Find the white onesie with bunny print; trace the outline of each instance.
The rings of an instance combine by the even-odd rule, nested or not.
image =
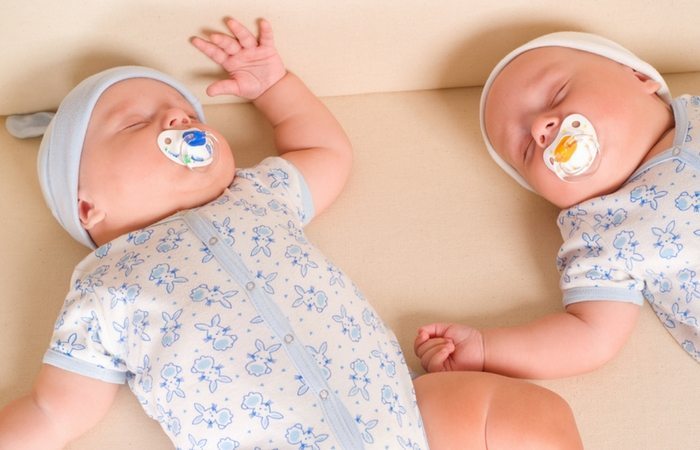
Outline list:
[[[158,420],[177,448],[235,449],[240,448],[349,449],[428,448],[407,367],[396,339],[350,280],[307,241],[302,229],[314,213],[308,188],[298,171],[282,158],[272,156],[251,169],[239,170],[230,188],[216,200],[201,207],[179,213],[142,230],[120,237],[94,251],[78,265],[44,362],[71,371],[117,384],[126,380],[150,417]]]
[[[656,156],[641,166],[620,189],[609,195],[591,199],[561,212],[559,222],[564,241],[558,259],[565,304],[591,300],[625,301],[640,304],[646,298],[665,327],[689,355],[700,363],[700,132],[700,96],[681,96],[672,103],[676,126],[673,147]]]

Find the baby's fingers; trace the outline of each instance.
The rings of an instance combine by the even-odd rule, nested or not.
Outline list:
[[[241,93],[240,86],[237,80],[233,79],[226,79],[224,80],[220,80],[210,84],[206,91],[208,95],[212,97],[220,95],[233,95],[240,96]]]
[[[440,323],[433,323],[422,326],[418,329],[418,335],[426,335],[431,338],[436,337],[441,337],[445,336],[447,330],[452,324]]]
[[[419,347],[430,338],[430,337],[427,332],[421,329],[419,329],[417,334],[414,340],[414,352],[418,353],[417,352]]]
[[[269,22],[265,19],[261,19],[259,23],[259,28],[260,32],[259,41],[260,45],[263,46],[274,47],[274,38],[272,28]]]
[[[239,22],[232,18],[226,19],[226,24],[229,29],[233,35],[238,41],[243,48],[253,48],[258,45],[258,41],[254,35],[244,26]]]
[[[444,363],[449,357],[455,349],[454,345],[450,340],[440,339],[431,339],[423,344],[417,349],[416,354],[420,359],[422,367],[429,372],[443,371],[445,368]]]
[[[426,353],[421,361],[422,364],[426,371],[431,372],[439,372],[447,370],[445,363],[453,352],[455,346],[451,343],[447,343],[441,346],[436,347],[430,352]]]
[[[210,41],[220,47],[223,51],[229,55],[233,55],[240,51],[242,48],[238,41],[233,37],[225,34],[219,33],[212,33],[210,36]]]
[[[192,37],[191,42],[197,49],[216,63],[222,66],[229,56],[230,55],[223,50],[217,45],[199,37]]]

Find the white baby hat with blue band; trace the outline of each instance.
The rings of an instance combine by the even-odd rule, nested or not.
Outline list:
[[[147,67],[135,66],[122,66],[109,69],[90,76],[77,85],[62,101],[52,118],[51,113],[38,113],[30,115],[9,117],[6,125],[11,134],[17,137],[32,137],[39,136],[48,121],[40,147],[37,161],[39,180],[44,197],[55,218],[71,236],[93,250],[96,246],[80,222],[78,211],[78,188],[80,160],[85,137],[92,111],[103,92],[115,83],[132,78],[147,78],[162,82],[176,89],[193,107],[200,121],[205,122],[204,114],[199,100],[182,84],[168,75]]]
[[[627,49],[615,42],[594,34],[567,31],[548,34],[539,37],[526,43],[507,54],[494,68],[485,82],[480,101],[480,123],[482,135],[488,151],[490,155],[499,166],[522,186],[531,191],[533,190],[520,174],[495,151],[486,131],[484,117],[486,100],[490,89],[495,79],[510,62],[518,56],[527,51],[544,47],[564,47],[584,51],[602,56],[627,66],[638,72],[647,76],[660,84],[657,94],[663,101],[670,105],[672,100],[669,89],[664,79],[655,68],[635,55]],[[561,175],[551,168],[560,178],[567,175]]]

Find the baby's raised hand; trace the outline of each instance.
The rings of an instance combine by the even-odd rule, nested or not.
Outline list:
[[[429,372],[464,370],[481,371],[484,367],[484,355],[483,338],[480,331],[465,325],[453,324],[433,323],[419,328],[414,344],[414,351],[419,358],[424,369]]]
[[[208,36],[208,40],[198,37],[193,37],[191,41],[195,47],[224,69],[229,75],[228,79],[216,81],[207,87],[207,94],[211,96],[229,94],[253,100],[259,96],[283,77],[287,71],[275,47],[271,25],[262,18],[259,23],[259,38],[255,37],[248,29],[234,19],[229,18],[224,22],[232,34],[212,33]]]

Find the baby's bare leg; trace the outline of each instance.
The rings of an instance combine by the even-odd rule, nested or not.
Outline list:
[[[417,399],[431,450],[468,449],[486,449],[490,450],[509,449],[566,450],[583,448],[572,413],[568,405],[561,397],[549,390],[527,382],[487,373],[475,372],[440,372],[423,375],[414,381]]]

